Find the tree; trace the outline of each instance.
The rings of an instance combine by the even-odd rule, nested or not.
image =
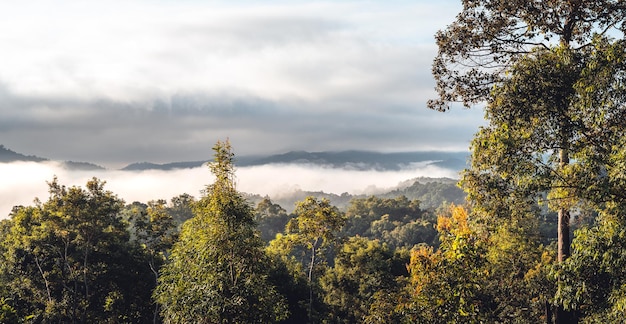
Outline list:
[[[439,51],[433,63],[432,71],[435,78],[438,98],[429,101],[429,107],[444,111],[450,109],[450,103],[460,101],[466,107],[488,100],[492,86],[500,83],[507,79],[506,70],[516,63],[518,59],[538,48],[549,49],[558,44],[567,49],[581,49],[589,45],[597,35],[607,35],[612,32],[623,33],[626,27],[623,23],[626,16],[626,3],[620,0],[573,1],[569,0],[534,1],[512,0],[482,0],[474,1],[462,0],[463,8],[453,23],[435,35]]]
[[[149,257],[149,265],[151,270],[154,274],[156,279],[158,279],[158,270],[161,264],[168,259],[169,251],[174,243],[177,239],[176,226],[172,217],[167,213],[165,200],[148,201],[146,212],[138,214],[135,220],[135,228],[137,240],[146,251]]]
[[[440,247],[436,250],[429,246],[418,246],[411,251],[411,258],[408,268],[410,275],[410,282],[406,287],[404,299],[400,298],[399,313],[404,315],[404,321],[410,323],[420,322],[431,323],[538,323],[542,318],[546,294],[554,294],[554,285],[547,280],[548,266],[553,260],[550,253],[544,253],[543,249],[527,235],[533,228],[525,224],[512,225],[505,223],[493,230],[486,230],[480,221],[472,218],[465,208],[460,206],[451,206],[449,210],[438,217],[437,229],[440,236]],[[515,233],[510,227],[519,228],[520,233]]]
[[[553,50],[538,50],[519,60],[515,66],[509,70],[511,77],[493,91],[493,97],[486,109],[486,118],[491,124],[481,129],[472,143],[472,165],[464,177],[470,200],[475,202],[478,208],[486,212],[493,211],[508,218],[529,213],[541,194],[551,191],[552,208],[559,211],[558,244],[559,262],[569,256],[569,210],[575,205],[575,198],[564,191],[577,184],[568,179],[568,163],[564,163],[565,159],[569,160],[577,133],[574,117],[577,113],[574,84],[578,81],[583,65],[582,57],[565,48],[558,47]],[[568,146],[567,153],[562,149]]]
[[[436,35],[439,52],[433,63],[433,71],[439,98],[428,102],[431,108],[444,111],[448,109],[451,102],[461,101],[465,107],[491,99],[493,87],[497,88],[491,111],[496,113],[501,106],[498,101],[504,97],[520,99],[516,103],[510,102],[509,120],[520,119],[530,122],[535,126],[545,123],[550,132],[548,139],[553,141],[549,147],[540,149],[551,157],[556,173],[552,174],[552,184],[565,189],[553,191],[558,207],[558,261],[562,262],[570,255],[569,225],[572,202],[567,196],[571,192],[568,187],[577,187],[579,183],[565,182],[562,176],[573,172],[570,167],[573,142],[576,138],[572,128],[578,120],[575,104],[577,92],[575,88],[581,69],[581,58],[589,54],[588,50],[597,38],[606,39],[610,32],[623,34],[626,29],[626,2],[619,0],[575,1],[567,0],[541,1],[519,1],[484,0],[480,1],[463,1],[463,9],[452,24]],[[527,84],[539,92],[534,93],[531,100],[522,100],[519,92],[513,95],[506,94],[508,90],[514,90]],[[492,132],[491,139],[499,138],[504,142],[508,141],[506,128],[501,128],[502,132]],[[527,132],[514,135],[512,139],[521,142],[532,135]],[[543,114],[532,116],[525,110],[533,106]],[[527,83],[514,81],[516,76],[521,76]],[[533,72],[525,73],[524,68],[529,66]],[[524,95],[531,93],[524,90]]]
[[[270,257],[271,261],[269,280],[275,285],[278,292],[287,299],[289,311],[289,317],[280,323],[288,323],[299,324],[309,322],[309,301],[310,285],[308,281],[307,274],[301,262],[292,254],[294,247],[292,242],[285,240],[283,235],[279,233],[274,240],[270,241],[266,251]]]
[[[273,203],[269,198],[265,198],[259,202],[255,210],[255,219],[258,227],[261,233],[261,237],[263,240],[268,242],[275,238],[276,234],[281,233],[285,227],[291,216],[278,204]]]
[[[481,1],[463,1],[463,9],[455,21],[445,30],[438,32],[436,36],[439,52],[433,64],[433,74],[436,80],[439,99],[429,101],[429,107],[440,110],[448,110],[450,102],[461,100],[466,107],[487,100],[493,85],[501,84],[507,80],[506,71],[526,55],[540,48],[545,50],[555,48],[555,40],[559,43],[560,48],[566,53],[583,49],[591,44],[596,34],[604,35],[615,29],[625,30],[626,26],[622,23],[626,17],[626,3],[619,0],[573,1],[560,0],[550,1],[519,1],[483,0]],[[550,95],[556,95],[554,110],[567,111],[570,104],[574,83],[568,83],[571,79],[568,71],[554,71],[551,82],[555,83],[562,82],[560,86],[551,88]],[[569,253],[569,211],[562,207],[559,211],[559,260],[562,261]],[[561,133],[555,144],[559,149],[555,153],[562,168],[569,164],[570,154],[568,127],[564,125],[560,127]]]
[[[141,322],[150,318],[149,311],[150,292],[154,286],[150,280],[146,280],[150,275],[141,249],[131,242],[126,227],[119,214],[124,203],[112,193],[104,189],[104,183],[94,178],[87,183],[87,189],[76,187],[67,188],[59,184],[56,178],[49,184],[50,198],[44,203],[15,210],[1,242],[3,254],[2,274],[11,300],[4,300],[17,310],[20,318],[44,322],[84,323],[89,322]]]
[[[397,294],[398,288],[396,277],[407,276],[405,264],[409,260],[403,260],[391,249],[385,244],[377,240],[371,240],[361,237],[351,237],[343,245],[334,259],[334,266],[325,273],[320,279],[322,288],[324,292],[324,301],[330,307],[329,321],[333,323],[356,323],[365,322],[367,317],[372,315],[370,309],[380,294],[389,295]]]
[[[440,216],[438,221],[437,228],[440,233],[441,249],[434,251],[432,247],[422,246],[412,250],[410,262],[407,267],[410,275],[410,284],[406,287],[410,291],[408,300],[400,306],[407,315],[408,322],[444,323],[463,322],[480,322],[486,320],[486,313],[481,298],[481,288],[485,280],[482,270],[486,261],[486,237],[473,230],[468,223],[468,214],[464,208],[452,206],[450,210],[450,216]]]
[[[520,59],[509,71],[511,77],[493,90],[493,97],[486,108],[486,117],[490,125],[481,129],[472,142],[472,167],[464,173],[463,182],[476,213],[482,213],[485,219],[505,219],[518,222],[535,218],[540,211],[535,205],[545,199],[550,209],[559,211],[557,259],[561,264],[570,254],[570,212],[596,214],[605,209],[607,204],[624,200],[623,183],[619,181],[615,147],[624,139],[620,130],[626,125],[625,93],[621,74],[624,70],[624,43],[598,38],[586,48],[576,52],[563,47],[556,47],[550,50],[538,50]],[[557,316],[568,316],[559,309]],[[567,161],[572,157],[572,162],[564,163],[564,153]]]
[[[172,198],[171,197],[170,204],[167,208],[167,214],[171,215],[178,227],[187,220],[193,217],[193,205],[195,202],[195,198],[190,195],[185,193]]]
[[[145,212],[141,212],[136,215],[134,221],[134,228],[137,242],[141,245],[147,256],[147,262],[151,271],[154,276],[154,281],[155,287],[158,283],[159,273],[160,268],[167,260],[170,254],[170,250],[177,239],[178,234],[173,217],[168,214],[165,200],[157,200],[148,202]],[[159,319],[159,308],[157,304],[154,310],[153,322],[156,323]]]
[[[578,121],[586,136],[581,138],[580,150],[575,158],[578,166],[570,171],[579,181],[580,185],[576,187],[574,193],[587,198],[587,203],[598,215],[595,222],[578,230],[572,244],[573,250],[572,255],[555,274],[560,281],[556,298],[561,304],[580,313],[584,322],[617,322],[621,320],[626,299],[624,276],[624,238],[626,234],[626,183],[625,179],[626,137],[623,130],[626,125],[626,118],[624,74],[626,70],[625,43],[621,41],[616,43],[598,42],[597,49],[590,57],[577,88],[580,95],[579,108],[585,115]]]
[[[345,218],[338,208],[331,205],[329,200],[324,198],[320,200],[310,196],[296,204],[295,215],[287,224],[285,230],[285,235],[279,234],[270,244],[270,249],[273,254],[283,254],[283,260],[290,263],[288,255],[299,254],[298,258],[304,267],[309,288],[308,309],[309,322],[314,322],[314,301],[316,297],[314,293],[317,288],[317,276],[322,273],[326,262],[327,253],[336,243],[337,234],[345,222]]]
[[[215,182],[207,187],[204,195],[195,205],[194,212],[195,216],[183,224],[179,239],[172,248],[171,255],[166,265],[162,268],[154,295],[161,307],[164,320],[169,323],[258,323],[277,322],[287,317],[287,310],[283,297],[278,294],[275,287],[268,281],[269,260],[263,249],[263,244],[255,228],[254,215],[251,207],[235,187],[233,155],[229,141],[219,142],[214,147],[215,159],[210,168],[215,178]]]
[[[286,228],[288,232],[296,243],[305,246],[310,252],[310,260],[308,264],[308,272],[307,276],[310,288],[309,303],[309,317],[312,321],[313,303],[313,281],[314,271],[317,265],[323,262],[322,256],[324,255],[326,249],[334,244],[335,235],[345,223],[345,219],[336,207],[332,206],[328,199],[318,200],[310,196],[303,201],[297,203],[295,211],[296,218],[290,220]]]
[[[346,213],[346,224],[342,230],[342,236],[362,236],[383,241],[393,247],[405,247],[410,248],[419,243],[432,243],[436,235],[433,225],[435,221],[434,214],[420,209],[420,200],[410,200],[405,196],[400,196],[393,198],[382,198],[371,196],[366,198],[358,198],[352,199]]]

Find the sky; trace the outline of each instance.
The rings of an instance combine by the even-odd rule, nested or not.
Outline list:
[[[435,96],[430,68],[437,49],[433,35],[452,21],[460,7],[460,1],[415,0],[411,1],[184,1],[157,0],[145,1],[62,1],[4,1],[0,6],[0,143],[17,152],[59,160],[88,161],[110,168],[117,168],[133,162],[149,161],[157,163],[210,159],[212,146],[219,139],[229,138],[237,155],[272,154],[296,150],[318,151],[365,150],[388,152],[426,150],[464,151],[483,120],[483,111],[458,109],[442,114],[426,108],[426,101]]]

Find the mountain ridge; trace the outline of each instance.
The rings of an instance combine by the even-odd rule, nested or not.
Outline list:
[[[467,166],[467,158],[470,152],[451,152],[427,151],[383,153],[370,151],[348,150],[344,151],[325,151],[319,152],[297,151],[291,151],[284,153],[265,156],[249,156],[235,157],[235,164],[240,167],[258,166],[272,164],[287,164],[318,165],[360,170],[398,170],[416,163],[424,163],[449,169],[460,170]],[[167,170],[198,167],[210,161],[200,161],[176,162],[161,164],[146,162],[133,163],[126,166],[122,170],[142,171],[147,170]]]
[[[417,163],[455,170],[459,171],[467,167],[468,152],[423,151],[382,153],[382,152],[355,150],[310,152],[302,150],[270,155],[254,155],[235,157],[235,164],[239,167],[257,166],[275,164],[292,164],[326,166],[334,168],[341,168],[355,170],[400,170]],[[211,160],[202,160],[200,161],[182,161],[165,163],[139,162],[129,164],[119,170],[126,171],[169,170],[194,168],[202,166]],[[26,155],[10,150],[0,143],[0,163],[21,161],[36,162],[44,162],[51,160],[49,159],[32,155]],[[59,161],[66,169],[87,171],[92,170],[104,170],[105,168],[96,164],[88,162]]]
[[[25,155],[14,151],[10,149],[5,147],[4,145],[0,144],[0,162],[13,162],[17,161],[34,162],[39,162],[48,161],[48,159],[32,155]]]
[[[27,155],[20,153],[14,151],[0,144],[0,163],[23,162],[48,162],[53,161],[49,159],[33,155]],[[63,167],[70,170],[84,171],[97,170],[104,170],[105,168],[101,166],[88,162],[83,162],[71,161],[58,161],[61,165]]]

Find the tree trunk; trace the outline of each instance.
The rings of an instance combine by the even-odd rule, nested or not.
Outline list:
[[[558,256],[557,254],[558,262],[561,263],[570,256],[570,237],[569,233],[570,229],[570,213],[567,208],[561,207],[558,211],[558,219],[557,242]],[[568,150],[565,142],[560,151],[560,169],[563,170],[569,163],[569,157]]]
[[[316,246],[319,240],[317,237],[312,246],[311,258],[310,262],[308,275],[309,291],[309,304],[308,312],[309,322],[314,324],[313,319],[313,285],[312,280],[313,270],[315,262],[316,250]]]
[[[158,272],[154,264],[155,263],[154,258],[154,257],[151,253],[150,259],[148,263],[151,270],[154,275],[155,279],[155,287],[158,286],[158,278],[159,280]],[[159,305],[158,303],[154,303],[153,320],[153,324],[156,324],[160,322],[159,319]]]
[[[557,259],[560,264],[569,257],[570,253],[570,237],[569,233],[570,229],[570,214],[569,210],[565,208],[558,209],[558,241],[557,246],[558,252]]]
[[[45,284],[47,297],[48,303],[52,303],[52,299],[51,295],[50,286],[49,282],[43,270],[39,261],[39,259],[35,252],[33,253],[36,264],[39,271],[43,279]]]
[[[557,259],[558,263],[564,262],[570,255],[570,210],[561,206],[558,211],[557,247]],[[571,310],[565,310],[562,305],[558,305],[554,315],[555,315],[555,324],[570,324],[578,322],[574,312]],[[564,142],[560,151],[560,169],[563,170],[569,163],[568,144],[565,142],[567,137],[564,136]]]

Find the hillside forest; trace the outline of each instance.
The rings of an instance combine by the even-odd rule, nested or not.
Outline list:
[[[403,195],[352,197],[340,208],[325,197],[305,196],[287,208],[265,196],[253,202],[236,187],[235,157],[229,141],[217,141],[209,168],[215,179],[198,198],[185,194],[170,199],[126,204],[94,177],[83,187],[66,187],[54,178],[49,183],[49,197],[30,206],[17,206],[0,227],[0,323],[623,323],[626,312],[626,44],[626,2],[619,0],[572,1],[466,0],[455,21],[435,36],[439,50],[432,66],[438,96],[427,104],[430,108],[444,112],[458,108],[484,108],[486,125],[479,129],[471,143],[471,156],[458,184],[467,197],[464,201],[428,203]],[[432,189],[436,184],[419,184]]]
[[[269,323],[341,322],[396,323],[480,321],[497,322],[503,321],[536,322],[552,309],[557,291],[565,287],[558,277],[563,270],[555,267],[556,213],[537,207],[540,217],[522,222],[503,222],[492,228],[485,222],[473,219],[467,207],[441,201],[438,207],[422,208],[420,201],[405,196],[352,198],[342,210],[329,202],[329,198],[309,196],[297,202],[291,213],[265,196],[252,205],[249,195],[236,191],[234,157],[229,142],[219,142],[214,146],[215,160],[209,166],[216,180],[208,185],[199,200],[187,194],[163,200],[126,204],[113,193],[105,189],[105,183],[95,178],[82,187],[65,187],[55,179],[49,182],[49,199],[31,206],[15,206],[10,218],[1,222],[0,322],[7,323]],[[592,218],[579,217],[574,224],[583,233],[600,230],[590,226]],[[418,187],[431,187],[431,192],[441,193],[442,183],[432,182]],[[599,282],[590,282],[596,294],[606,288]],[[584,278],[582,270],[567,269]]]
[[[408,265],[412,248],[416,246],[438,247],[437,212],[450,213],[450,201],[462,203],[464,194],[450,179],[424,179],[379,196],[359,196],[316,193],[293,203],[290,212],[268,197],[246,194],[236,190],[234,156],[228,142],[218,142],[214,148],[216,160],[209,165],[216,182],[208,185],[200,199],[185,193],[167,200],[126,203],[106,189],[104,181],[94,178],[83,187],[66,187],[55,178],[49,182],[48,201],[36,201],[33,206],[15,206],[8,219],[1,221],[0,243],[2,266],[0,270],[0,323],[27,323],[106,322],[117,323],[208,322],[274,322],[295,323],[331,321],[358,322],[368,317],[375,298],[393,298],[409,280]],[[298,191],[288,202],[308,193]],[[423,198],[426,204],[406,196]],[[217,296],[210,298],[207,289]],[[377,321],[388,321],[384,316]]]

